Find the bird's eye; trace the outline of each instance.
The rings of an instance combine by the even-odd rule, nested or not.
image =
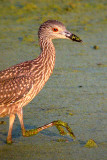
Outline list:
[[[58,31],[58,28],[53,28],[53,31],[56,32]]]

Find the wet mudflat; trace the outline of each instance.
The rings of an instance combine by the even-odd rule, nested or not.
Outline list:
[[[60,2],[54,1],[52,2],[44,0],[41,2],[37,0],[27,1],[0,1],[0,70],[1,70],[18,63],[35,58],[39,55],[40,51],[38,43],[37,34],[38,28],[41,23],[48,19],[56,19],[62,22],[67,26],[68,30],[77,35],[85,42],[82,44],[66,40],[54,40],[54,44],[56,49],[56,65],[53,74],[40,93],[36,96],[34,100],[24,107],[24,121],[26,129],[30,129],[35,128],[59,119],[69,124],[76,136],[76,140],[74,142],[69,135],[65,136],[60,136],[59,133],[55,127],[47,129],[32,137],[26,138],[22,137],[18,117],[15,121],[13,131],[13,145],[7,145],[5,140],[8,132],[8,117],[0,119],[0,121],[4,121],[0,126],[0,160],[18,159],[55,160],[93,160],[106,160],[107,144],[106,136],[107,130],[106,123],[107,125],[107,111],[106,107],[107,101],[107,93],[106,86],[107,88],[106,77],[107,68],[106,59],[107,51],[106,39],[107,35],[106,6],[106,1],[95,0],[94,2],[87,1],[58,1]],[[93,139],[96,143],[98,147],[86,147],[85,145],[89,139]]]

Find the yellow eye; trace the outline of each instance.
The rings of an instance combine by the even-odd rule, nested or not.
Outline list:
[[[56,32],[58,31],[58,28],[53,28],[53,31]]]

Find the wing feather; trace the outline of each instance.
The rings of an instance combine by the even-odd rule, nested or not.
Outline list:
[[[17,102],[20,99],[24,96],[29,92],[33,85],[34,84],[32,79],[30,77],[26,76],[20,76],[22,77],[18,77],[6,80],[0,82],[0,106],[7,105],[11,103]]]
[[[32,67],[32,63],[30,63],[34,61],[32,59],[31,61],[27,61],[23,63],[18,64],[9,68],[2,71],[0,71],[0,81],[11,79],[15,77],[19,77],[25,75],[29,72]]]

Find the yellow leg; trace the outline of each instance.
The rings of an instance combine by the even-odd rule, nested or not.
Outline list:
[[[9,129],[7,139],[7,144],[11,144],[12,142],[12,133],[13,125],[15,118],[15,114],[10,114],[9,125]]]
[[[23,113],[22,108],[17,114],[20,122],[22,131],[22,135],[25,137],[27,137],[35,135],[41,131],[50,127],[55,126],[56,126],[56,127],[62,136],[63,135],[67,134],[64,130],[65,127],[66,129],[67,130],[69,135],[74,139],[75,139],[75,137],[74,133],[73,133],[71,128],[69,127],[67,123],[64,122],[59,120],[51,122],[51,123],[45,125],[38,128],[29,130],[25,130],[23,120]]]
[[[35,129],[27,130],[28,131],[24,130],[23,131],[23,136],[26,137],[32,136],[35,135],[41,131],[50,127],[55,126],[56,126],[56,127],[60,133],[62,135],[66,135],[67,133],[63,130],[65,129],[61,127],[65,127],[68,132],[68,133],[74,140],[76,138],[72,130],[68,125],[68,124],[62,121],[58,120],[56,121],[54,121],[41,127]]]

